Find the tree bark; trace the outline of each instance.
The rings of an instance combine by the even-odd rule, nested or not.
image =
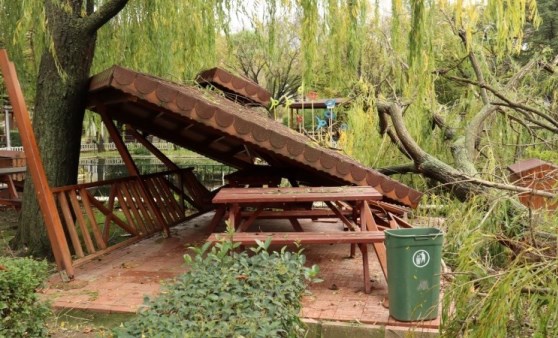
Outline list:
[[[51,187],[75,184],[77,179],[82,128],[89,74],[93,58],[96,39],[96,29],[117,13],[126,4],[127,0],[114,0],[106,2],[96,13],[92,13],[92,1],[87,2],[87,14],[91,14],[92,21],[88,16],[82,18],[81,10],[84,0],[65,0],[66,4],[71,6],[72,10],[57,1],[45,0],[45,10],[51,41],[51,48],[42,55],[37,83],[36,97],[33,118],[33,127],[48,180]],[[22,211],[18,232],[10,244],[16,249],[28,249],[27,253],[36,256],[48,256],[50,252],[50,244],[47,237],[43,219],[36,199],[34,186],[31,179],[27,179],[24,188]]]

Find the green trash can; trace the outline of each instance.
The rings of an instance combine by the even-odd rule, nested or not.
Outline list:
[[[392,317],[400,321],[411,321],[435,319],[438,315],[438,305],[440,289],[441,251],[443,240],[443,233],[437,228],[413,228],[411,229],[399,229],[385,230],[385,237],[387,260],[388,282],[389,312]]]

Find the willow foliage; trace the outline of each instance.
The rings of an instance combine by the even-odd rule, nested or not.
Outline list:
[[[37,75],[42,52],[47,48],[52,49],[52,44],[46,30],[46,26],[44,8],[43,2],[39,0],[17,1],[9,0],[0,0],[0,47],[7,49],[10,54],[10,59],[14,61],[18,66],[18,75],[25,93],[30,94],[29,97],[33,97],[35,81]]]
[[[228,14],[226,10],[229,5],[227,1],[217,0],[209,1],[193,0],[191,1],[131,1],[117,17],[102,28],[99,32],[97,50],[95,57],[94,71],[102,70],[113,64],[117,64],[180,81],[190,79],[202,69],[214,66],[216,62],[216,40],[219,33],[228,31]]]

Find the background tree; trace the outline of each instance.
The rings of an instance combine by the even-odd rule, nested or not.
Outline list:
[[[276,39],[265,32],[271,28],[253,22],[254,30],[244,30],[231,35],[229,41],[229,54],[233,59],[223,61],[228,67],[236,70],[241,74],[268,90],[271,94],[280,104],[284,104],[289,98],[293,99],[302,83],[301,69],[300,46],[294,23],[290,23],[286,19],[274,29],[274,34],[281,34],[273,44],[269,39]]]
[[[164,1],[158,3],[134,1],[117,19],[106,25],[114,17],[126,6],[128,0],[50,0],[25,2],[0,0],[1,39],[16,63],[26,92],[35,94],[33,114],[33,124],[50,186],[70,185],[76,182],[87,85],[91,70],[103,69],[114,63],[118,63],[155,74],[170,77],[180,81],[191,78],[194,72],[199,71],[199,67],[212,61],[206,52],[214,47],[219,13],[224,14],[225,1],[190,1],[186,2]],[[15,248],[28,248],[30,253],[41,256],[51,252],[31,180],[26,180],[22,206],[21,225],[12,243]],[[97,33],[101,27],[99,48],[96,54]]]
[[[107,1],[95,7],[95,1],[71,0],[45,0],[44,5],[44,20],[47,24],[47,33],[43,40],[44,46],[40,59],[36,84],[36,96],[33,117],[33,125],[49,183],[53,186],[69,185],[76,182],[77,169],[79,158],[82,125],[85,108],[85,96],[91,65],[93,60],[97,30],[121,10],[126,4],[128,0],[117,0]],[[50,251],[39,207],[34,195],[35,191],[31,180],[26,180],[24,191],[21,222],[18,233],[13,242],[16,247],[28,247],[33,254],[43,255]],[[32,8],[25,7],[27,3],[5,1],[2,6],[8,10],[3,13],[12,21],[18,20],[17,15],[29,15],[28,9],[32,11],[31,17],[36,20],[37,10],[41,9],[36,1],[31,3]],[[27,49],[29,58],[35,58],[34,36],[31,36],[32,41]],[[41,35],[32,30],[24,33]]]

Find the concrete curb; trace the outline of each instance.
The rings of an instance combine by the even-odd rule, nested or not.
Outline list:
[[[302,320],[308,329],[306,338],[361,338],[436,338],[440,337],[439,331],[435,329],[412,327],[404,327],[384,325],[375,325],[352,322],[353,323],[346,322],[324,321],[309,319]]]

